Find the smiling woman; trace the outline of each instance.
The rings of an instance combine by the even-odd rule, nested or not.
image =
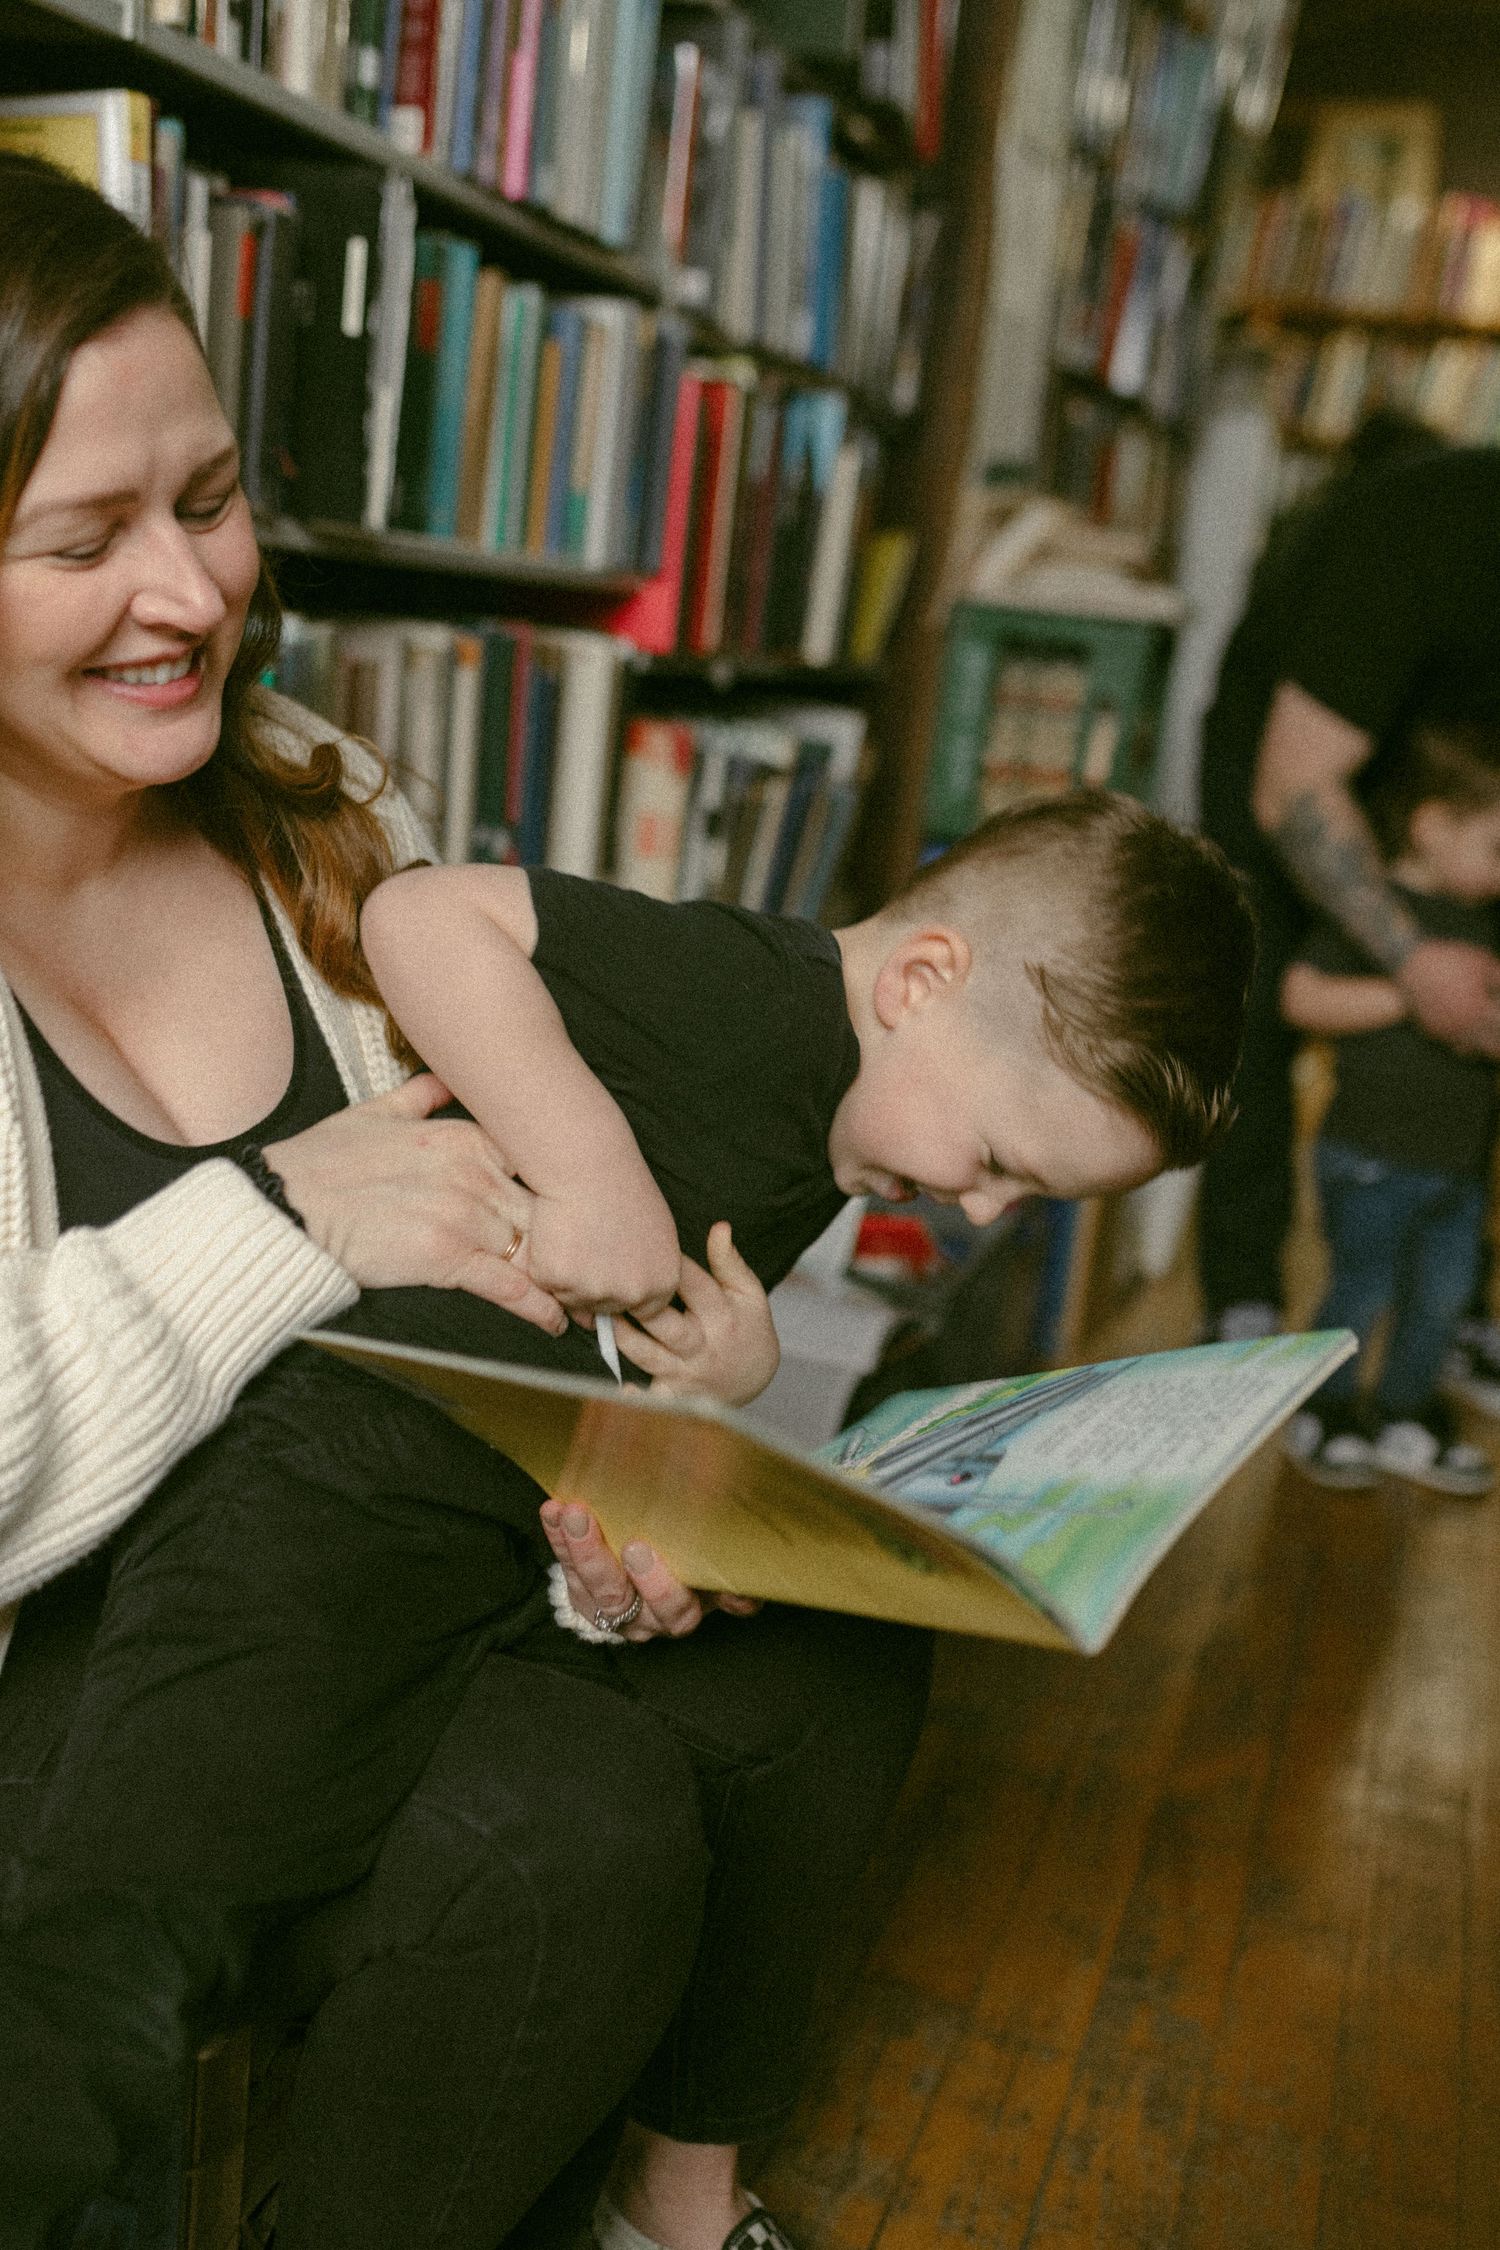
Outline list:
[[[276,2237],[289,2250],[496,2250],[589,2136],[634,2094],[633,2177],[670,2250],[744,2234],[734,2143],[789,2110],[819,1950],[905,1770],[925,1697],[926,1644],[855,1618],[715,1616],[647,1547],[617,1559],[584,1509],[555,1509],[539,1535],[540,1489],[433,1409],[297,1341],[368,1291],[495,1303],[555,1337],[567,1319],[519,1255],[536,1199],[474,1122],[436,1115],[447,1089],[408,1067],[359,949],[358,910],[381,879],[432,850],[373,754],[260,687],[279,617],[189,310],[158,249],[87,188],[32,160],[0,154],[0,1606],[0,1636],[15,1617],[0,1687],[0,2250],[55,2250],[95,2191],[170,2143],[197,2032],[273,1979],[310,2031],[297,2077]],[[544,1566],[550,1540],[575,1612],[603,1615],[628,1645],[587,1647],[553,1625]]]

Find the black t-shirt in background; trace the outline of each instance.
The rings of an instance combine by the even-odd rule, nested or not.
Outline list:
[[[1500,719],[1500,448],[1459,448],[1352,477],[1289,527],[1257,567],[1242,616],[1225,651],[1213,703],[1205,719],[1201,786],[1204,826],[1242,863],[1268,851],[1249,810],[1252,778],[1270,705],[1281,682],[1291,682],[1374,739],[1375,754],[1356,779],[1361,791],[1377,781],[1416,713],[1471,719]]]
[[[703,1263],[708,1231],[718,1219],[730,1220],[738,1250],[769,1289],[835,1217],[845,1200],[828,1166],[827,1141],[834,1114],[859,1068],[858,1040],[848,1014],[837,942],[816,924],[706,902],[662,903],[635,892],[544,870],[529,871],[539,933],[533,961],[584,1060],[618,1101],[674,1216],[682,1249]],[[364,1334],[570,1372],[598,1375],[602,1364],[593,1335],[575,1328],[560,1340],[464,1291],[370,1290],[336,1325]]]
[[[1323,1138],[1345,1144],[1406,1170],[1469,1178],[1488,1176],[1497,1119],[1497,1067],[1491,1060],[1461,1054],[1405,1021],[1385,1029],[1342,1036],[1336,1042],[1336,1091],[1321,1128]],[[1491,904],[1474,905],[1393,886],[1426,936],[1493,948],[1500,933],[1500,916]],[[1386,973],[1332,922],[1319,922],[1300,949],[1300,958],[1329,974],[1375,976]]]

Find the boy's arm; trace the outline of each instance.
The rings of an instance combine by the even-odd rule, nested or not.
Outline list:
[[[1333,974],[1302,960],[1289,966],[1281,986],[1281,1007],[1284,1018],[1296,1028],[1316,1035],[1339,1036],[1389,1028],[1403,1020],[1408,1012],[1405,995],[1393,979],[1371,975]]]
[[[576,1050],[531,958],[538,932],[528,881],[520,869],[469,866],[409,868],[378,887],[362,909],[361,934],[367,959],[386,1004],[401,1030],[495,1142],[505,1162],[537,1198],[528,1238],[517,1254],[535,1280],[573,1310],[627,1310],[649,1316],[669,1304],[677,1288],[680,1256],[674,1223],[619,1106]]]

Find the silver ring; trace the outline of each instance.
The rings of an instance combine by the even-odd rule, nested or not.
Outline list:
[[[594,1628],[600,1632],[618,1632],[634,1622],[639,1615],[643,1606],[641,1593],[637,1591],[627,1608],[620,1613],[611,1615],[601,1607],[595,1610],[592,1621]]]

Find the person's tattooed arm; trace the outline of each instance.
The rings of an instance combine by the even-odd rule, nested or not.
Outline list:
[[[1271,842],[1303,894],[1390,973],[1397,975],[1420,941],[1420,932],[1413,918],[1392,890],[1365,819],[1344,790],[1335,788],[1309,789],[1292,798],[1269,833]]]

